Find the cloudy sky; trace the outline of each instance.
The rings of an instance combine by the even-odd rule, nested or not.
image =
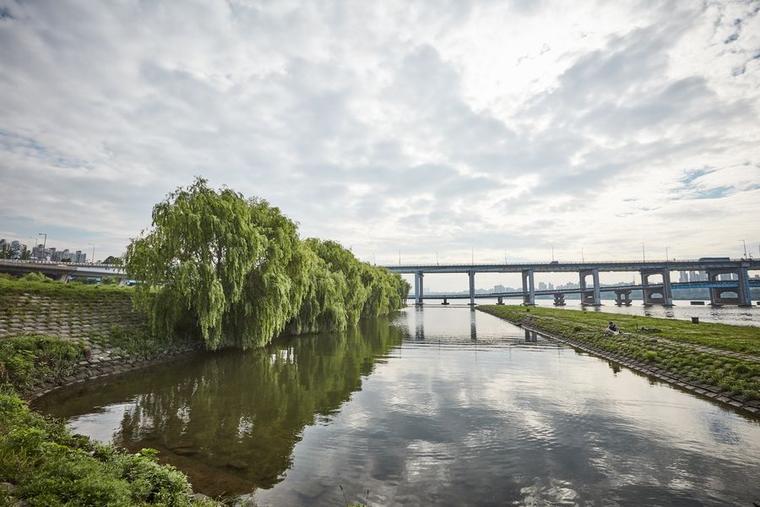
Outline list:
[[[150,224],[150,207],[177,186],[189,184],[195,175],[271,201],[300,224],[303,235],[337,239],[365,260],[390,263],[419,261],[466,262],[505,259],[550,259],[552,245],[557,258],[640,258],[644,241],[648,257],[683,257],[743,254],[743,238],[756,256],[760,251],[760,2],[607,2],[473,1],[397,2],[181,1],[0,0],[0,237],[32,241],[39,232],[49,232],[48,244],[97,250],[96,257],[121,253],[131,237]]]

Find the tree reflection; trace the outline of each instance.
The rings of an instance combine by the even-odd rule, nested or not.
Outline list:
[[[132,374],[129,378],[84,395],[80,392],[78,403],[91,409],[98,400],[131,399],[131,403],[122,420],[113,442],[132,450],[148,447],[159,449],[163,460],[176,465],[190,476],[196,489],[212,495],[248,492],[255,487],[270,487],[278,482],[291,463],[291,454],[305,426],[314,424],[316,418],[329,418],[352,393],[361,388],[362,377],[370,373],[377,362],[403,339],[401,329],[382,320],[363,324],[361,329],[340,334],[304,336],[279,341],[264,349],[248,352],[225,352],[203,356],[187,363],[180,362],[144,372]]]

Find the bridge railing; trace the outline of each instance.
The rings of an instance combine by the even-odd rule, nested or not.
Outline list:
[[[601,265],[659,264],[672,264],[695,263],[713,264],[743,262],[758,262],[760,259],[756,259],[751,257],[745,258],[708,258],[658,259],[602,260],[591,260],[587,259],[581,260],[548,261],[544,260],[537,261],[489,262],[467,263],[434,263],[394,264],[388,264],[380,267],[402,269],[425,268],[466,267],[497,266],[522,266],[539,265],[544,266],[561,265],[586,265],[590,266]]]
[[[0,259],[0,263],[27,264],[31,264],[49,266],[63,266],[86,267],[92,267],[108,269],[123,269],[123,266],[114,264],[94,263],[81,263],[57,261],[38,260],[4,259]]]

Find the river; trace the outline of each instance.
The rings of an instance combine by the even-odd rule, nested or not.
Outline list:
[[[469,308],[428,306],[421,309],[408,308],[390,321],[365,322],[359,331],[279,340],[265,350],[206,354],[55,392],[34,404],[38,410],[65,418],[75,431],[134,450],[149,446],[189,475],[197,491],[259,505],[345,505],[352,502],[380,505],[620,504],[625,505],[750,505],[760,499],[760,422],[544,338]]]

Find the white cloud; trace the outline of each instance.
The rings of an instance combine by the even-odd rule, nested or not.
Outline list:
[[[468,260],[473,246],[479,260],[497,260],[507,249],[512,257],[545,258],[551,244],[565,257],[626,257],[638,256],[641,241],[679,256],[741,253],[740,239],[759,241],[752,226],[760,210],[760,130],[756,121],[760,99],[760,15],[754,2],[657,3],[469,2],[429,3],[279,2],[265,5],[247,1],[160,3],[132,1],[100,4],[71,0],[45,4],[0,0],[0,187],[0,231],[26,239],[45,229],[64,247],[95,243],[103,254],[116,253],[149,222],[152,203],[197,175],[270,200],[301,224],[303,234],[338,239],[366,259],[395,263],[399,248],[405,260],[430,259],[435,251],[449,260]],[[710,171],[689,182],[683,176],[706,167]]]

